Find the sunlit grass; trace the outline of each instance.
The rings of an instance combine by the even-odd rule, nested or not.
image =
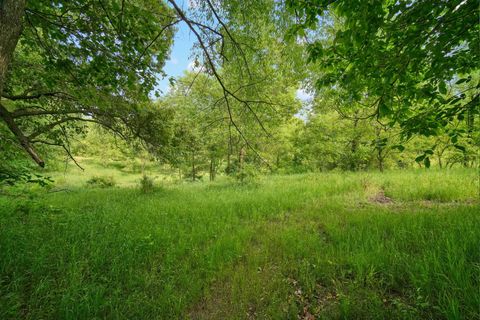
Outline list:
[[[105,177],[113,180],[118,187],[133,187],[137,186],[144,173],[159,183],[164,182],[171,182],[178,179],[171,170],[153,162],[147,162],[142,173],[142,163],[124,164],[109,160],[104,163],[99,162],[97,159],[84,158],[80,157],[76,160],[80,163],[81,168],[69,161],[65,166],[59,165],[60,170],[43,173],[44,175],[52,178],[55,182],[56,188],[77,188],[86,186],[88,180],[94,177]]]
[[[104,318],[135,319],[241,319],[245,318],[276,319],[304,317],[310,314],[324,318],[387,319],[450,318],[474,318],[479,316],[480,224],[477,176],[474,170],[449,171],[401,171],[381,173],[334,173],[260,177],[255,181],[242,184],[223,178],[213,183],[173,183],[157,181],[157,191],[143,195],[136,186],[136,175],[121,180],[119,172],[113,173],[119,181],[131,181],[128,188],[93,189],[84,187],[83,180],[70,173],[69,191],[51,193],[39,192],[32,198],[0,198],[0,319],[81,319]],[[373,203],[370,196],[382,191],[393,201],[386,204]],[[99,168],[97,174],[110,174]]]

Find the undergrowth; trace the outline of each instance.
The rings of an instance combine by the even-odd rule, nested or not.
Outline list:
[[[276,319],[348,318],[353,319],[471,319],[479,317],[480,226],[477,180],[473,171],[429,172],[404,171],[384,173],[337,173],[260,177],[252,184],[225,182],[171,185],[142,194],[135,188],[74,188],[69,192],[37,192],[34,198],[0,196],[0,319],[81,319],[104,318],[129,319],[241,319],[245,318]],[[380,191],[392,199],[391,203],[371,202],[372,196]]]

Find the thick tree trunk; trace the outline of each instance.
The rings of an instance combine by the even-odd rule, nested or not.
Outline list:
[[[2,98],[9,66],[22,31],[22,25],[26,1],[24,0],[0,0],[0,117],[15,136],[20,144],[39,166],[44,167],[44,162],[35,151],[30,142],[15,122],[12,115],[1,103]]]
[[[0,98],[2,96],[8,69],[10,63],[22,30],[22,23],[25,7],[25,0],[1,0],[0,3]]]

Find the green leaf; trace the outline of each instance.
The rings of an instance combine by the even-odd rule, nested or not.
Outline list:
[[[441,82],[439,85],[439,92],[442,94],[446,94],[447,92],[446,86],[445,82]]]
[[[466,150],[466,148],[464,146],[455,144],[454,147],[462,151],[463,152],[467,151]]]
[[[471,80],[471,76],[468,76],[470,77],[459,79],[456,83],[457,85],[467,82]]]
[[[424,160],[426,156],[424,153],[423,155],[421,155],[416,158],[415,159],[416,162],[420,162]]]
[[[426,168],[430,168],[430,161],[429,157],[425,157],[425,159],[423,161]]]
[[[379,116],[382,117],[387,115],[391,113],[391,111],[387,105],[382,101],[380,101],[379,104],[378,108]]]

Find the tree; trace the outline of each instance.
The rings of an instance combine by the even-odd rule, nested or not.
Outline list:
[[[153,89],[169,51],[174,31],[173,26],[178,22],[167,5],[161,1],[153,0],[121,1],[114,0],[84,1],[78,0],[70,1],[54,0],[26,1],[2,0],[0,29],[0,117],[9,129],[10,133],[39,166],[44,166],[44,161],[34,148],[37,144],[60,145],[68,152],[68,135],[80,131],[78,122],[96,122],[122,135],[143,138],[152,135],[145,130],[146,123],[156,117],[156,112],[149,105],[148,95]]]
[[[479,7],[477,0],[444,0],[433,3],[427,0],[414,1],[406,0],[399,1],[289,0],[286,5],[297,19],[297,23],[290,31],[290,35],[307,38],[307,49],[310,62],[319,64],[315,85],[316,89],[329,88],[335,89],[359,109],[363,109],[365,100],[371,101],[372,117],[389,119],[391,125],[399,123],[407,139],[414,134],[436,135],[442,127],[458,118],[478,118],[480,97],[478,77],[473,76],[477,72],[480,58],[480,41],[478,25]],[[325,36],[325,30],[329,30],[332,36]],[[448,94],[449,86],[453,92]]]
[[[81,130],[80,122],[96,122],[127,138],[146,138],[154,134],[143,129],[145,123],[155,117],[156,111],[152,109],[147,96],[154,88],[157,78],[163,74],[162,67],[171,45],[175,24],[184,22],[197,40],[197,58],[204,71],[217,81],[223,93],[219,103],[229,112],[229,121],[247,145],[251,147],[232,110],[236,105],[248,111],[260,127],[263,123],[257,114],[265,107],[272,108],[278,104],[257,92],[256,84],[267,81],[268,75],[262,74],[268,66],[271,74],[284,72],[288,69],[261,62],[274,54],[280,54],[281,42],[276,28],[270,10],[277,6],[272,0],[242,2],[233,0],[223,2],[205,1],[189,11],[183,10],[176,1],[140,0],[133,1],[113,0],[85,1],[45,0],[26,2],[2,1],[2,12],[8,19],[2,20],[2,29],[10,30],[0,38],[3,62],[1,83],[2,93],[0,116],[18,142],[41,167],[45,161],[35,152],[34,144],[60,145],[68,152],[68,138],[70,134]],[[259,48],[251,41],[255,36],[252,31],[262,35],[261,41],[273,39],[278,49],[262,51],[263,42],[258,41]],[[254,15],[257,29],[248,27]],[[243,12],[248,9],[249,19],[245,20]],[[249,64],[263,67],[255,70]]]

